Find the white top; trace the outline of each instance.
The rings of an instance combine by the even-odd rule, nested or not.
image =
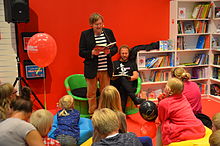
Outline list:
[[[36,128],[31,124],[23,120],[16,118],[9,118],[1,122],[0,123],[0,146],[23,146],[27,145],[25,141],[25,138],[28,133],[33,130],[36,130]]]

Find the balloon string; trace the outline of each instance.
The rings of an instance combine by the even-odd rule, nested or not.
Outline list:
[[[46,86],[45,79],[46,81],[45,76],[43,80],[44,84],[44,105],[45,109],[47,109],[46,102]]]

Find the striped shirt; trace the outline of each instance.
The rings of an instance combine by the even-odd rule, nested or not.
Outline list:
[[[107,55],[103,53],[105,52],[101,51],[100,52],[98,56],[98,71],[106,71],[107,69]],[[107,45],[107,41],[105,36],[103,32],[102,31],[101,35],[95,35],[95,41],[96,45],[100,44]]]

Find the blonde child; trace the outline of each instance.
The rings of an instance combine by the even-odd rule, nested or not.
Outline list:
[[[189,102],[191,106],[194,113],[195,114],[203,113],[202,112],[201,95],[200,89],[196,82],[188,81],[191,79],[191,75],[183,68],[179,67],[180,68],[175,68],[171,70],[172,76],[177,78],[184,82],[184,88],[182,93],[186,98]]]
[[[4,120],[10,116],[12,111],[11,110],[10,106],[11,102],[12,101],[16,99],[16,95],[17,91],[13,86],[12,84],[8,83],[2,83],[4,84],[0,84],[0,122]]]
[[[75,108],[74,110],[74,99],[69,95],[64,95],[59,101],[59,105],[62,109],[57,113],[57,127],[59,127],[55,130],[54,135],[56,138],[61,144],[62,145],[69,146],[76,145],[78,141],[80,134],[79,124],[80,114]]]
[[[214,132],[210,135],[209,140],[210,146],[220,146],[220,130],[215,130],[217,131],[212,131]]]
[[[121,100],[120,95],[118,91],[114,86],[109,85],[105,87],[101,93],[99,102],[98,109],[107,108],[108,108],[116,112],[117,117],[118,116],[120,123],[120,127],[119,132],[122,133],[126,133],[127,131],[126,117],[124,113],[122,111]],[[103,138],[94,128],[93,142],[95,142],[99,141]]]
[[[104,145],[121,146],[142,146],[142,144],[139,139],[138,139],[134,133],[119,133],[120,123],[120,121],[116,113],[110,109],[106,108],[101,108],[103,109],[99,109],[95,110],[95,111],[92,118],[92,122],[95,130],[99,132],[99,134],[104,138],[99,141],[95,142],[93,142],[92,146],[100,146]]]
[[[159,121],[160,119],[161,125],[162,141],[163,145],[166,145],[175,142],[189,140],[197,139],[202,138],[205,134],[205,128],[200,120],[196,118],[187,99],[182,94],[182,92],[184,88],[184,83],[180,80],[177,78],[172,78],[170,79],[169,79],[164,90],[165,94],[165,98],[164,98],[159,102],[158,109]]]
[[[43,141],[46,146],[60,146],[60,143],[58,141],[47,137],[47,135],[51,128],[53,121],[53,114],[50,112],[44,109],[39,109],[41,110],[38,110],[32,113],[31,117],[30,118],[30,122],[38,131],[43,138]]]
[[[212,118],[212,125],[213,123],[212,127],[213,125],[212,129],[213,131],[220,130],[220,112],[218,113],[216,113]]]
[[[119,91],[113,86],[109,85],[105,87],[101,93],[99,101],[98,109],[104,108],[108,108],[113,110],[116,111],[121,111],[122,113],[121,99]]]

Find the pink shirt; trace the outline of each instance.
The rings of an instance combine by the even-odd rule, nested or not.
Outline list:
[[[184,83],[184,89],[182,93],[187,99],[189,102],[191,106],[194,113],[194,114],[201,113],[202,113],[201,95],[201,94],[200,90],[198,86],[195,82],[187,81],[185,82]]]
[[[159,102],[158,110],[159,114],[159,119],[161,123],[162,141],[164,145],[174,142],[189,140],[197,139],[202,138],[205,134],[205,129],[203,123],[198,119],[197,119],[192,111],[191,107],[185,96],[179,95],[172,96],[164,99]]]

